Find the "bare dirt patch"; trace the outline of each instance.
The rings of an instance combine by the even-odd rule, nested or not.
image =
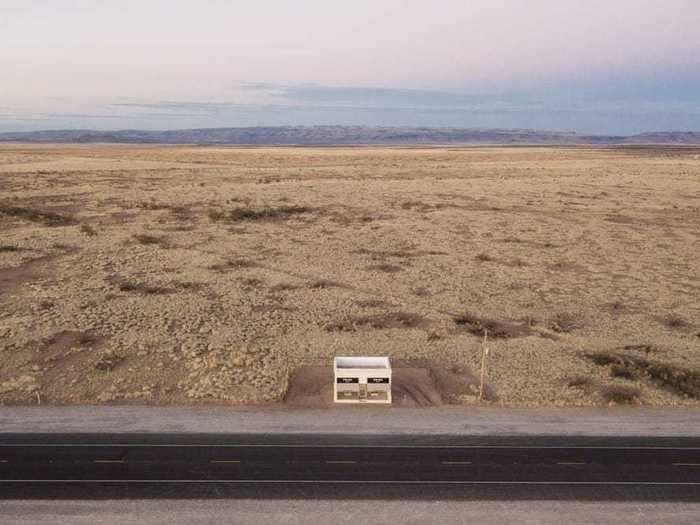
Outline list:
[[[0,294],[4,294],[9,293],[15,290],[24,283],[34,280],[42,276],[46,268],[56,257],[55,255],[49,255],[31,259],[16,267],[4,268],[0,268]]]

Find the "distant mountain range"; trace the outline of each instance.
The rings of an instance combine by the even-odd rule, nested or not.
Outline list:
[[[444,128],[378,127],[345,126],[288,126],[276,127],[221,128],[161,131],[131,130],[108,131],[84,130],[62,130],[4,133],[0,133],[0,142],[59,143],[108,143],[155,144],[238,145],[340,145],[485,144],[506,145],[511,144],[560,145],[638,145],[647,144],[670,145],[700,145],[700,132],[667,132],[649,133],[627,136],[590,135],[562,132],[550,132],[527,130]]]

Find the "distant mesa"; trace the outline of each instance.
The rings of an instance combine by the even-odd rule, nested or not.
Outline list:
[[[277,127],[221,128],[162,131],[134,130],[105,131],[89,130],[61,130],[0,133],[0,142],[57,143],[105,143],[152,144],[239,145],[303,145],[307,146],[354,145],[442,145],[456,144],[495,145],[700,145],[700,132],[668,132],[646,133],[628,136],[586,135],[567,132],[555,132],[513,129],[425,128],[339,126],[289,126]]]

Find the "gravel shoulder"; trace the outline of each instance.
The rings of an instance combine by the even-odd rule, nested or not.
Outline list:
[[[618,408],[604,409],[502,409],[475,407],[396,408],[386,407],[345,407],[341,409],[305,410],[277,407],[233,409],[220,407],[152,407],[77,406],[73,407],[0,407],[0,433],[167,433],[234,433],[278,434],[312,433],[327,434],[502,435],[657,436],[700,436],[700,411],[693,409],[670,410]]]

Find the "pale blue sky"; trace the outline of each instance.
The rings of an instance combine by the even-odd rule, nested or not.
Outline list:
[[[587,133],[631,133],[656,130],[700,130],[700,2],[693,0],[432,0],[275,1],[191,0],[0,0],[0,131],[71,128],[125,129],[132,128],[162,129],[291,124],[346,124],[526,128],[569,130]]]

